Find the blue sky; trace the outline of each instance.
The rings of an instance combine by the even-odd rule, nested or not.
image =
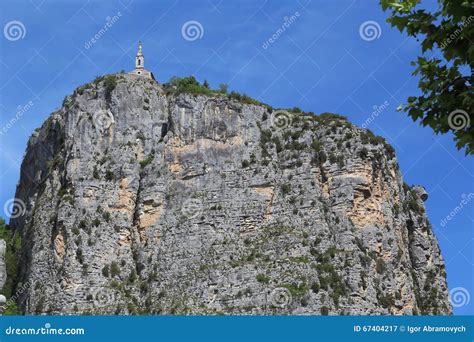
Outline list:
[[[13,197],[27,140],[34,128],[39,127],[52,111],[59,108],[65,95],[99,75],[133,69],[137,40],[142,40],[146,66],[160,82],[165,82],[173,75],[184,76],[193,75],[202,82],[206,78],[213,88],[226,82],[230,89],[245,93],[275,107],[298,107],[315,113],[334,112],[347,116],[354,124],[361,125],[370,117],[368,128],[387,139],[395,148],[403,175],[407,184],[424,184],[430,196],[426,204],[428,213],[447,265],[449,289],[463,288],[474,296],[473,262],[474,240],[474,201],[469,202],[442,227],[441,221],[459,206],[464,197],[474,192],[474,160],[456,150],[451,136],[435,136],[429,128],[421,127],[395,108],[409,96],[417,93],[417,79],[411,76],[410,62],[420,53],[419,43],[393,29],[385,22],[387,15],[381,11],[378,1],[361,0],[319,1],[314,0],[282,1],[151,1],[126,0],[116,1],[79,1],[11,0],[2,2],[0,16],[3,33],[0,39],[0,190],[1,217],[7,217],[2,205]],[[467,304],[455,308],[455,314],[474,314],[474,301],[473,297]],[[191,21],[197,22],[198,36],[182,34],[182,26]],[[375,36],[360,34],[360,26],[367,21],[375,30]],[[19,35],[5,29],[11,21],[20,21]],[[30,107],[12,124],[8,124],[17,115],[18,106]],[[99,33],[108,21],[111,25],[103,35]],[[386,107],[374,115],[374,105]],[[283,33],[277,33],[286,20],[288,24]],[[88,44],[97,33],[101,37],[94,43]]]

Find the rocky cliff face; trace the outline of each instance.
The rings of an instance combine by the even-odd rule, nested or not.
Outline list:
[[[319,116],[272,110],[268,107],[241,103],[224,95],[194,95],[169,92],[154,81],[139,76],[118,74],[97,80],[76,90],[30,139],[22,166],[16,197],[27,205],[25,214],[11,221],[11,226],[22,235],[19,284],[31,284],[20,294],[19,304],[25,314],[146,314],[450,314],[443,259],[425,213],[423,202],[427,196],[422,187],[409,187],[403,183],[393,151],[383,140],[335,115],[326,114]]]
[[[5,284],[7,279],[7,275],[5,259],[6,249],[6,244],[5,240],[1,239],[0,240],[0,288],[3,288]]]

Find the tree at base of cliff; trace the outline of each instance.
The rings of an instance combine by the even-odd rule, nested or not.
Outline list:
[[[409,97],[406,105],[400,107],[415,121],[420,119],[423,126],[430,126],[436,134],[452,132],[458,149],[465,149],[466,154],[474,155],[474,128],[471,124],[474,120],[473,114],[474,104],[474,44],[474,7],[471,1],[438,0],[438,5],[436,10],[432,12],[419,8],[420,0],[380,0],[383,10],[391,10],[391,15],[387,20],[392,26],[396,26],[401,32],[406,31],[407,35],[422,39],[422,56],[412,63],[416,68],[413,74],[421,77],[418,85],[422,95]],[[443,59],[428,56],[428,51],[441,53]]]
[[[2,315],[16,315],[20,314],[16,301],[10,300],[14,294],[14,291],[17,280],[18,258],[18,252],[20,251],[21,241],[19,237],[15,237],[12,230],[6,225],[4,220],[0,218],[0,239],[6,241],[6,246],[5,261],[7,277],[6,281],[0,293],[6,297],[7,303],[5,311],[3,311]]]

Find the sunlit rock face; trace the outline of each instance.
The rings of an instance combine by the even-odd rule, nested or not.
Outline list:
[[[0,289],[1,287],[2,289],[6,282],[7,278],[7,273],[5,260],[6,250],[6,241],[2,239],[0,239]]]
[[[30,139],[22,166],[16,197],[26,203],[27,213],[11,221],[11,225],[22,237],[19,284],[32,284],[20,294],[20,306],[25,314],[279,314],[312,315],[327,314],[380,315],[451,314],[443,260],[423,207],[428,195],[423,188],[404,185],[393,150],[385,141],[335,115],[316,116],[273,110],[267,106],[242,103],[225,95],[176,94],[151,79],[129,74],[116,74],[113,87],[103,77],[76,90]]]

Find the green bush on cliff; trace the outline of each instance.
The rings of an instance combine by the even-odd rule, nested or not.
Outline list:
[[[5,262],[7,275],[7,279],[2,289],[1,288],[1,292],[7,299],[7,300],[11,299],[14,294],[15,286],[18,280],[17,270],[18,268],[18,254],[20,250],[21,240],[18,234],[15,236],[13,231],[6,225],[4,220],[0,218],[0,239],[5,240],[6,244]],[[19,314],[19,312],[15,302],[10,302],[7,307],[3,314],[5,315],[12,314]]]
[[[104,78],[105,94],[107,101],[110,101],[112,91],[115,89],[116,85],[116,76],[114,75],[109,75]]]
[[[188,93],[198,95],[198,94],[205,95],[219,94],[226,95],[230,98],[246,104],[250,104],[264,106],[268,108],[272,108],[271,107],[261,102],[250,97],[245,94],[241,94],[235,91],[228,92],[228,86],[224,84],[220,84],[219,89],[211,89],[208,83],[202,84],[193,76],[185,77],[181,77],[173,76],[168,83],[164,84],[167,93],[176,93],[174,94]]]
[[[194,76],[184,77],[180,78],[175,76],[170,79],[170,81],[165,86],[169,91],[179,93],[177,94],[184,93],[211,95],[214,91],[203,85],[198,82]]]
[[[270,280],[270,278],[263,274],[257,274],[256,276],[256,280],[261,283],[266,284],[268,284]]]

